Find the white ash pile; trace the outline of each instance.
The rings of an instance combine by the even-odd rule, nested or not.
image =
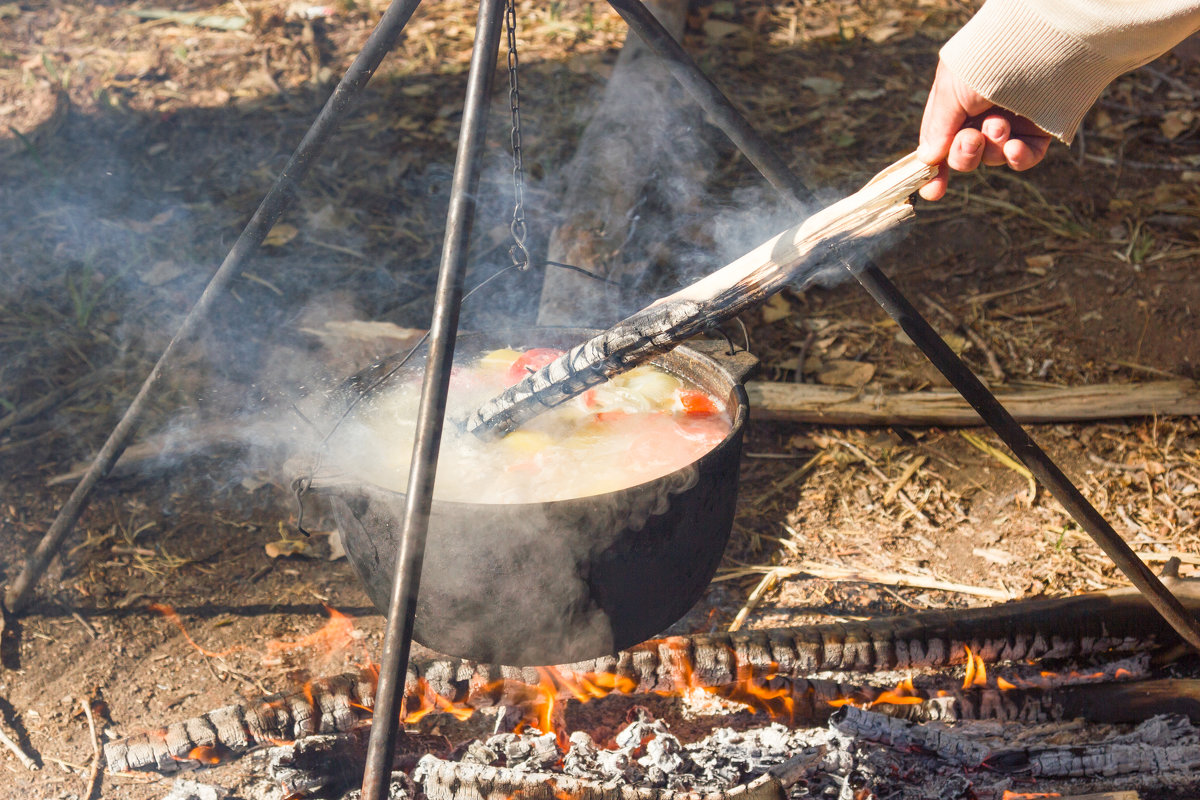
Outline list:
[[[509,788],[574,779],[573,787],[587,786],[581,797],[732,797],[758,779],[783,767],[791,776],[781,787],[788,798],[815,797],[839,800],[886,797],[895,800],[961,800],[1002,797],[1006,792],[1058,792],[1069,795],[1082,785],[1095,790],[1195,787],[1200,760],[1200,732],[1184,717],[1157,717],[1131,729],[1108,728],[1102,735],[1089,736],[1083,726],[1069,722],[1021,726],[990,721],[947,724],[909,722],[874,711],[844,705],[825,728],[791,729],[778,723],[743,731],[722,727],[697,742],[682,743],[665,722],[643,710],[603,748],[582,730],[571,733],[565,753],[553,733],[500,734],[469,744],[455,765],[432,756],[423,757],[413,777],[432,799],[440,797],[450,769],[459,768],[459,779],[486,773],[490,783],[503,771]]]

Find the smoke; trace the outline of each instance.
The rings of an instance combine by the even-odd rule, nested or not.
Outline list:
[[[13,407],[109,365],[120,366],[120,378],[104,381],[51,418],[53,436],[43,442],[58,462],[86,458],[97,450],[309,124],[322,91],[226,106],[68,113],[59,127],[28,133],[32,148],[0,160],[0,207],[7,223],[0,235],[5,333],[20,332],[3,347],[4,400]],[[293,513],[289,486],[329,432],[326,399],[347,376],[402,344],[335,341],[312,334],[334,320],[387,320],[402,328],[426,328],[450,180],[451,134],[376,123],[393,119],[396,105],[385,88],[327,149],[260,255],[248,263],[199,335],[172,365],[141,431],[140,474],[158,476],[205,457],[216,447],[225,457],[193,472],[230,503],[244,501],[244,487],[272,484],[275,514]],[[620,215],[623,230],[611,249],[626,288],[605,300],[636,309],[662,292],[716,268],[796,221],[765,189],[728,191],[714,186],[707,166],[729,156],[690,104],[672,95],[668,103],[632,93],[621,99],[622,119],[641,155],[642,193]],[[493,562],[497,575],[519,566],[546,575],[544,591],[504,594],[506,614],[518,619],[544,606],[581,609],[569,631],[548,627],[547,642],[570,634],[589,648],[611,645],[611,633],[595,613],[584,576],[561,567],[594,553],[612,530],[646,531],[675,510],[674,497],[692,490],[695,475],[686,471],[634,497],[597,504],[572,519],[530,513],[503,536],[521,556]],[[525,96],[526,197],[535,265],[547,252],[551,229],[560,221],[563,164],[548,153],[562,107],[530,90]],[[468,287],[510,267],[511,164],[503,147],[490,151],[479,187]],[[536,270],[507,274],[465,303],[463,326],[484,329],[532,319],[541,276]],[[490,142],[507,142],[503,102],[494,105]],[[469,573],[447,564],[462,589],[491,602]],[[458,97],[458,81],[426,76],[435,96]],[[497,536],[487,515],[461,520],[461,530]],[[42,465],[31,457],[23,468],[32,481]],[[607,198],[608,192],[586,181],[580,191]],[[408,153],[408,137],[421,137],[420,146]]]

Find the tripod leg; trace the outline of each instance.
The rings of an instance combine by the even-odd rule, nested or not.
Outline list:
[[[248,258],[252,256],[288,205],[292,191],[305,176],[344,116],[347,108],[365,85],[395,41],[421,0],[394,0],[287,163],[273,185],[142,384],[138,392],[28,560],[19,576],[8,588],[4,600],[8,610],[18,611],[82,513],[95,485],[107,475],[137,430],[153,389],[161,379],[178,345],[192,336]]]
[[[1200,625],[1140,559],[1066,476],[956,354],[874,262],[856,264],[839,255],[839,259],[883,309],[892,317],[942,374],[1073,517],[1184,640],[1200,651]],[[798,207],[813,201],[813,194],[769,145],[644,6],[639,0],[608,0],[630,27],[663,59],[674,76],[760,172],[788,200]]]
[[[505,8],[504,0],[481,0],[469,74],[430,332],[430,342],[416,424],[416,430],[390,601],[362,791],[362,800],[384,800],[387,794],[414,625],[416,607],[440,441],[443,424],[465,272],[491,92]]]

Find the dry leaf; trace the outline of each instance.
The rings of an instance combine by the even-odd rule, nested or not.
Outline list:
[[[277,223],[271,230],[264,239],[263,244],[266,246],[281,246],[293,240],[299,233],[298,229],[293,225],[286,223]]]
[[[1191,128],[1195,118],[1195,112],[1189,109],[1166,111],[1160,124],[1160,130],[1167,139],[1173,140]]]
[[[868,383],[875,374],[876,368],[873,363],[838,359],[827,362],[818,371],[816,377],[819,383],[836,386],[861,387]]]
[[[1036,255],[1028,256],[1024,259],[1029,272],[1040,275],[1044,275],[1050,269],[1054,266],[1055,259],[1053,255],[1049,254]]]
[[[264,547],[267,556],[273,559],[282,557],[298,555],[306,555],[309,548],[309,541],[301,539],[293,539],[285,537],[279,540],[267,543]]]
[[[770,324],[776,322],[789,316],[791,312],[791,308],[789,302],[782,296],[777,294],[770,297],[762,307],[762,316],[765,323]]]
[[[841,80],[815,76],[803,78],[799,81],[800,85],[810,89],[823,98],[831,97],[838,93],[844,84]]]
[[[149,268],[139,273],[138,277],[141,282],[149,286],[156,287],[162,285],[186,274],[186,268],[171,260],[163,260],[155,263]]]
[[[869,28],[865,33],[866,38],[876,44],[882,43],[899,33],[901,29],[899,26],[891,24],[884,24]]]
[[[704,23],[703,30],[706,37],[710,40],[717,40],[734,35],[744,30],[743,26],[725,21],[713,19],[709,19]]]

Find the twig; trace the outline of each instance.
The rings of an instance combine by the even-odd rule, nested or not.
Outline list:
[[[36,761],[23,751],[17,743],[8,736],[1,726],[0,728],[0,744],[9,749],[26,768],[31,771],[36,771],[40,768]]]
[[[969,443],[981,451],[991,456],[1008,468],[1016,472],[1027,480],[1029,487],[1028,504],[1032,506],[1036,496],[1037,483],[1031,472],[1023,465],[1002,451],[988,444],[977,436],[966,431],[960,431],[960,435]]]
[[[90,730],[93,748],[93,756],[83,796],[84,800],[91,800],[95,793],[98,783],[101,769],[102,759],[99,737],[90,703],[88,698],[81,698],[80,702],[87,720]]]
[[[734,619],[729,626],[728,630],[732,632],[740,629],[748,616],[758,605],[766,594],[780,581],[781,571],[787,571],[786,569],[777,567],[766,574],[748,597],[745,604],[737,613]]]
[[[997,357],[994,352],[981,335],[970,326],[965,324],[962,326],[964,332],[967,337],[984,355],[993,378],[998,382],[1005,382],[1006,376],[1000,365]]]
[[[824,452],[819,452],[790,474],[773,485],[756,500],[760,506],[780,492],[798,482],[812,471],[824,455]]]
[[[799,567],[785,566],[771,567],[747,566],[720,573],[714,578],[714,582],[729,580],[766,572],[777,572],[780,578],[804,575],[835,581],[874,583],[897,586],[902,586],[971,595],[999,601],[1008,601],[1016,598],[1012,593],[1002,590],[943,581],[923,576],[879,571],[868,568],[850,568],[804,560]]]
[[[870,583],[879,583],[952,592],[977,596],[1003,601],[1015,599],[1010,592],[989,588],[943,581],[923,576],[879,571],[868,568],[858,568],[854,569],[805,560],[798,571],[829,580],[860,581]]]
[[[924,455],[920,455],[910,463],[892,485],[887,490],[883,498],[883,505],[889,505],[893,502],[897,495],[925,462],[928,458]]]

